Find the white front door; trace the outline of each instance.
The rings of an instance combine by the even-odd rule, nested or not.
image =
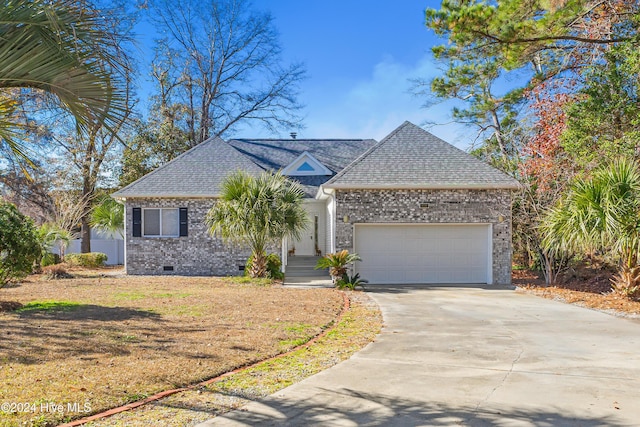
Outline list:
[[[300,240],[295,241],[295,254],[301,256],[310,256],[314,255],[315,244],[314,235],[314,219],[312,216],[308,225],[306,229],[301,233]]]
[[[316,247],[324,254],[323,250],[325,238],[324,232],[325,228],[325,207],[324,203],[312,202],[308,202],[304,204],[308,214],[308,221],[307,226],[301,234],[300,239],[292,241],[289,245],[289,250],[295,249],[295,255],[300,256],[316,256]]]

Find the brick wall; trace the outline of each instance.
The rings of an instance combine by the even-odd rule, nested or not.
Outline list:
[[[493,242],[493,283],[502,285],[511,283],[511,260],[512,256],[511,235],[511,194],[509,190],[336,190],[336,250],[346,249],[353,251],[353,232],[355,223],[486,223],[492,224]],[[348,222],[343,222],[346,215]]]
[[[140,275],[145,274],[153,275],[164,274],[193,275],[238,275],[244,273],[238,268],[244,265],[250,253],[249,249],[226,245],[220,239],[211,237],[208,233],[204,220],[207,212],[213,205],[214,201],[210,199],[151,198],[139,199],[128,198],[126,202],[126,269],[128,274]],[[132,209],[134,208],[188,208],[188,237],[132,237]],[[168,272],[163,271],[163,266],[172,266],[174,271]]]

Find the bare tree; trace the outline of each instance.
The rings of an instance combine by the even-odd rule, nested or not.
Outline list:
[[[270,14],[256,11],[247,0],[181,0],[156,0],[151,8],[157,24],[168,36],[157,43],[152,75],[158,86],[155,111],[160,115],[159,120],[164,126],[180,127],[186,135],[186,147],[194,146],[212,136],[221,135],[243,122],[257,122],[270,130],[299,127],[301,119],[297,114],[301,107],[297,102],[298,84],[305,76],[302,64],[283,65],[277,32]]]
[[[90,201],[87,196],[80,195],[76,193],[68,191],[57,191],[52,194],[54,205],[52,220],[45,224],[44,228],[53,238],[51,243],[57,244],[62,261],[67,247],[71,240],[78,238],[77,226],[81,223],[83,217],[90,206]]]
[[[0,172],[0,197],[5,200],[15,205],[24,214],[32,218],[38,225],[50,220],[54,211],[54,203],[51,193],[53,186],[51,177],[42,169],[38,168],[29,171],[30,178],[22,172],[27,166],[17,165],[13,164],[12,167]]]
[[[104,121],[96,117],[90,117],[85,128],[80,133],[74,126],[51,126],[57,130],[51,133],[50,137],[55,140],[62,149],[64,154],[75,171],[76,180],[74,188],[78,190],[82,208],[79,220],[81,227],[81,249],[83,253],[91,252],[90,239],[90,217],[92,204],[97,194],[97,186],[108,157],[120,141],[124,140],[123,134],[131,124],[131,117],[134,104],[133,82],[134,63],[130,54],[131,42],[129,34],[135,24],[136,16],[135,12],[125,0],[115,0],[108,3],[109,7],[104,8],[99,11],[110,18],[104,22],[106,33],[110,34],[110,44],[101,48],[109,50],[112,56],[118,58],[119,67],[112,67],[108,64],[102,64],[104,73],[115,76],[120,85],[125,107],[118,119],[113,121],[109,127],[104,125]]]
[[[90,239],[90,216],[93,202],[97,195],[97,186],[103,172],[105,163],[120,139],[121,133],[125,131],[126,121],[124,121],[108,130],[98,123],[91,127],[88,132],[81,134],[74,133],[57,139],[58,143],[66,152],[67,156],[74,168],[76,173],[82,209],[82,215],[78,218],[81,226],[81,252],[86,253],[91,252]]]

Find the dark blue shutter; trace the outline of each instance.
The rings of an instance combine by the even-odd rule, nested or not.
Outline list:
[[[180,230],[180,234],[179,234],[181,237],[186,236],[188,236],[188,209],[186,208],[180,208],[179,211]]]
[[[133,237],[141,237],[142,233],[142,215],[141,208],[133,208],[132,211],[132,233]]]

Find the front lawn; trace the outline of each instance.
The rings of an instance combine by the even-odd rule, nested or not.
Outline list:
[[[331,289],[290,289],[272,285],[239,283],[236,279],[132,276],[113,276],[108,270],[83,277],[51,281],[32,275],[23,285],[0,289],[0,301],[20,301],[24,308],[11,312],[0,312],[3,338],[0,342],[0,403],[11,403],[14,411],[0,413],[0,426],[23,424],[44,425],[83,416],[136,400],[161,391],[195,383],[258,360],[286,351],[318,334],[334,320],[341,310],[343,302],[341,294]]]

